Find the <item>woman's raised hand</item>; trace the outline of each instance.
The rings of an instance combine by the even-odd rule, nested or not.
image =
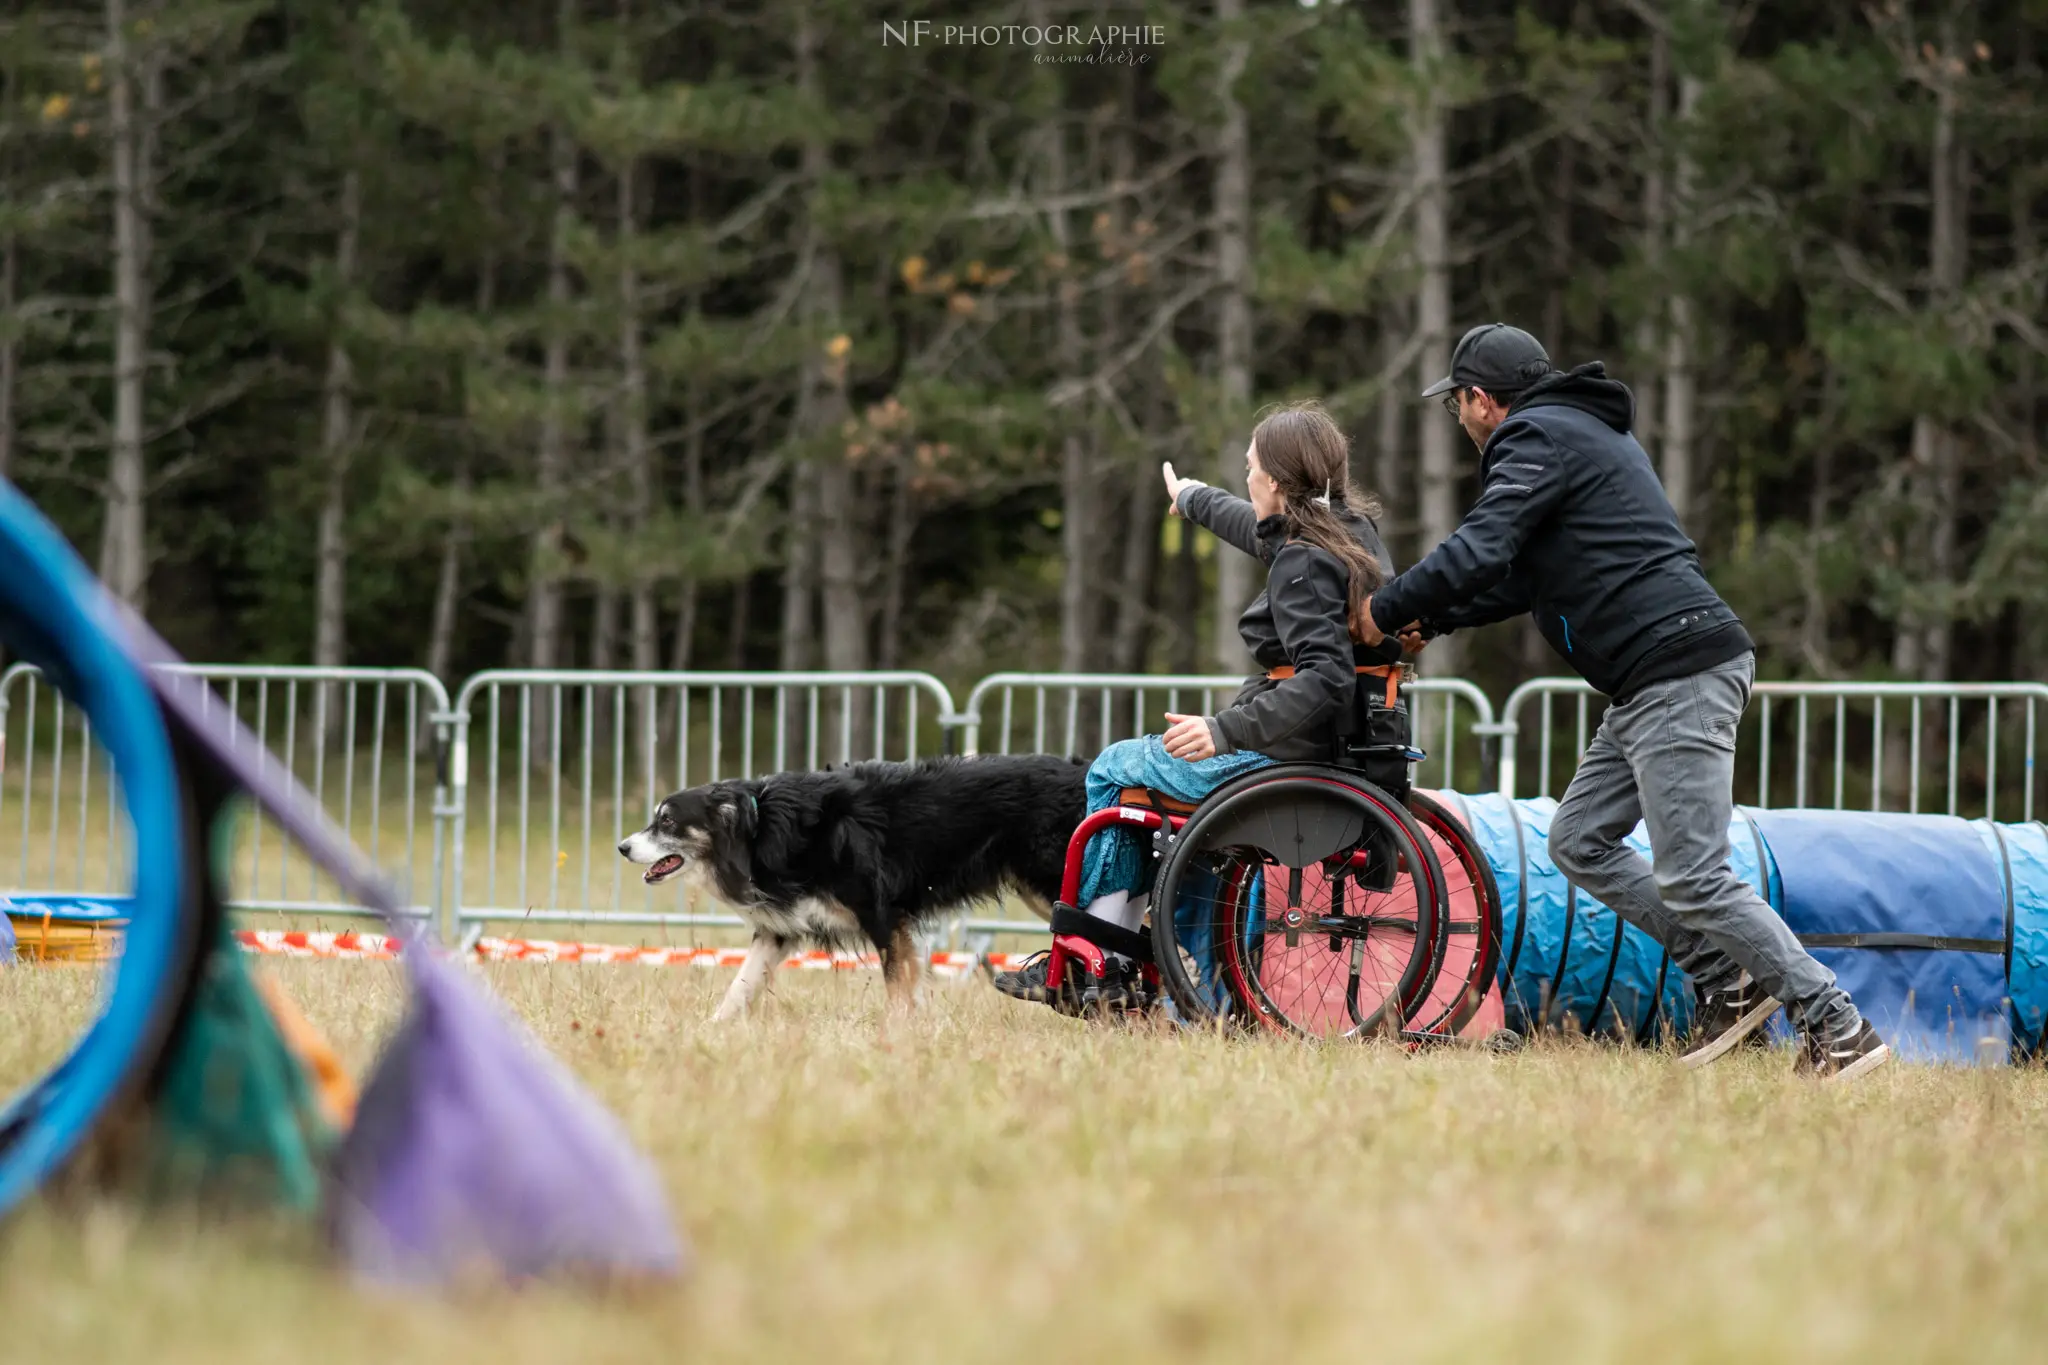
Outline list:
[[[1179,495],[1185,488],[1202,485],[1202,480],[1178,477],[1171,462],[1162,462],[1162,472],[1169,500],[1169,512],[1174,515],[1179,515],[1178,502]]]

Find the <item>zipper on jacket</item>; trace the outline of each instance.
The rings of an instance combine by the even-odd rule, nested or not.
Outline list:
[[[1572,648],[1568,621],[1561,613],[1559,619],[1563,629],[1565,649],[1568,654],[1572,652]]]

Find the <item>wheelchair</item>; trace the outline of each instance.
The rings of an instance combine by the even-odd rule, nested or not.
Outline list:
[[[1241,775],[1194,805],[1142,788],[1125,789],[1117,805],[1088,815],[1067,845],[1061,901],[1054,908],[1047,982],[1057,997],[1070,971],[1101,982],[1113,951],[1141,964],[1145,1006],[1167,1002],[1182,1022],[1271,1030],[1312,1038],[1391,1037],[1416,1045],[1455,1038],[1475,1018],[1493,983],[1501,946],[1501,898],[1488,863],[1445,802],[1412,787],[1412,766],[1427,756],[1414,748],[1399,667],[1360,668],[1355,699],[1326,762],[1278,764]],[[1087,915],[1077,908],[1085,848],[1096,833],[1123,828],[1139,838],[1154,866],[1149,926],[1134,932]]]

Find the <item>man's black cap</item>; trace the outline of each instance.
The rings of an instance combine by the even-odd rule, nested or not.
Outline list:
[[[1422,397],[1434,397],[1457,388],[1476,387],[1491,393],[1519,392],[1551,372],[1553,368],[1545,348],[1529,333],[1500,322],[1477,326],[1465,333],[1453,352],[1450,375],[1424,390]]]

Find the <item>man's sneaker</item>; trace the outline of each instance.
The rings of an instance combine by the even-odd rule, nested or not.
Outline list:
[[[1764,1026],[1781,1005],[1745,973],[1733,988],[1707,994],[1701,1003],[1688,1048],[1679,1060],[1685,1068],[1697,1068],[1718,1060],[1749,1040],[1759,1037]]]
[[[1047,985],[1051,955],[1050,950],[1042,950],[1028,957],[1016,970],[997,973],[991,978],[995,988],[1004,995],[1022,1001],[1048,1004],[1063,1013],[1077,1013],[1082,1003],[1081,989],[1077,984],[1086,974],[1080,963],[1070,959],[1064,971],[1060,990],[1055,993]]]
[[[1857,1028],[1845,1034],[1831,1034],[1818,1030],[1804,1032],[1800,1057],[1795,1064],[1795,1071],[1813,1073],[1826,1083],[1852,1080],[1881,1066],[1890,1058],[1889,1048],[1868,1021],[1859,1019]]]

